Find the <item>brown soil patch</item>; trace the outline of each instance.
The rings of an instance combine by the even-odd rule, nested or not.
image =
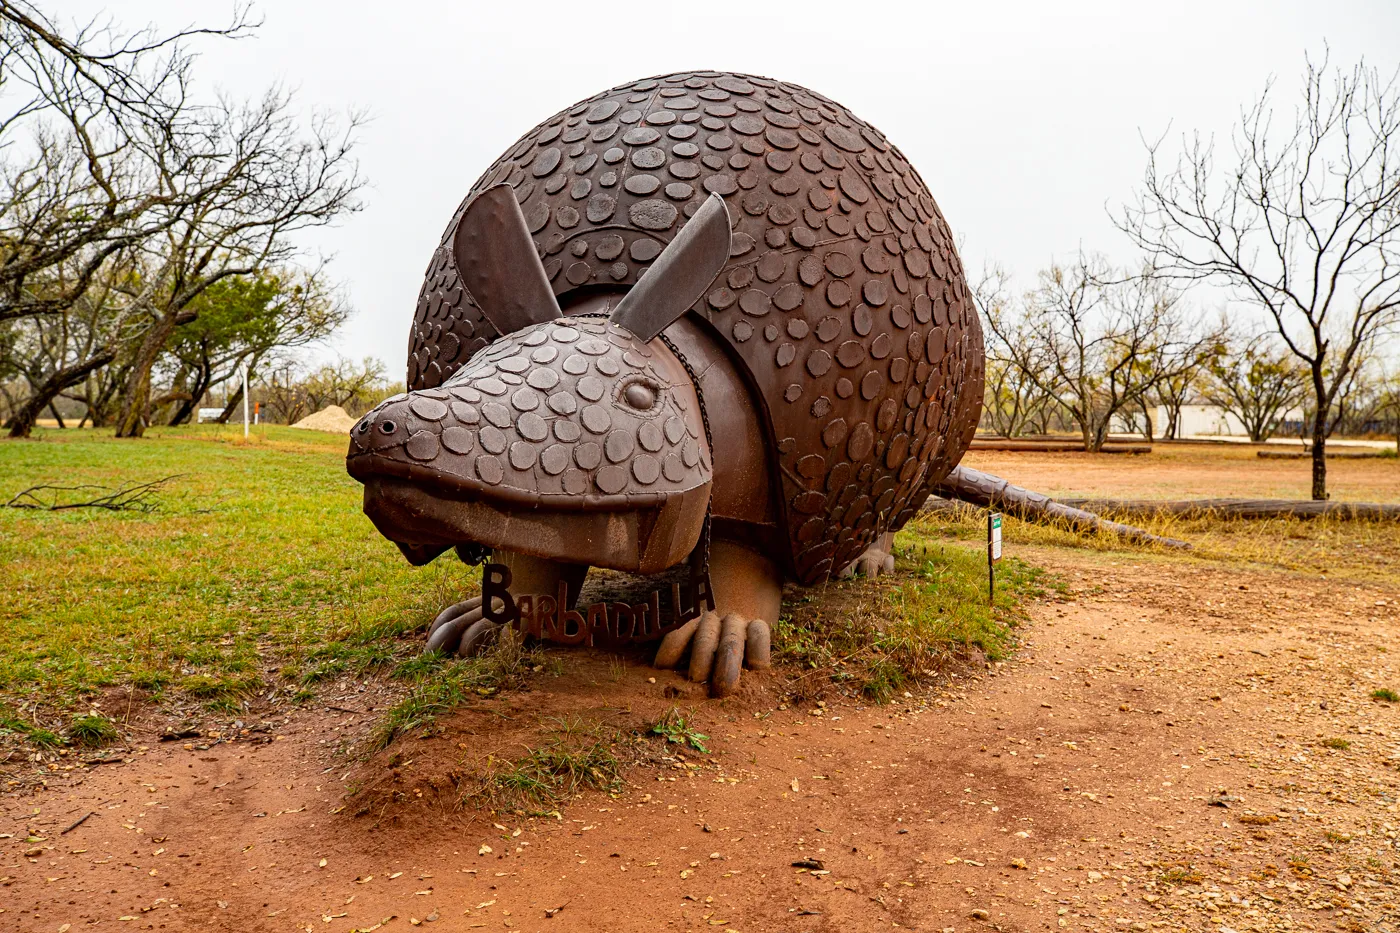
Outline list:
[[[1310,499],[1310,461],[1261,459],[1256,454],[1264,445],[1174,445],[1158,443],[1149,455],[1131,456],[1077,453],[970,451],[963,463],[1048,495],[1088,498],[1148,499],[1180,499],[1224,497]],[[1331,498],[1344,501],[1400,502],[1400,460],[1390,459],[1341,459],[1328,461],[1328,480]]]
[[[835,701],[786,709],[758,677],[741,697],[712,703],[675,675],[579,654],[529,692],[483,701],[453,718],[431,737],[400,742],[394,792],[372,797],[393,807],[355,816],[374,788],[350,795],[348,786],[371,775],[337,750],[364,737],[375,717],[375,687],[327,699],[338,708],[267,715],[267,731],[133,748],[127,764],[66,771],[47,762],[26,766],[48,786],[9,788],[0,843],[0,928],[20,930],[97,929],[394,930],[432,919],[432,929],[640,931],[706,929],[740,931],[1164,929],[1397,931],[1400,707],[1371,699],[1372,691],[1400,686],[1393,650],[1400,610],[1395,590],[1117,555],[1046,550],[1031,556],[1055,569],[1078,595],[1034,607],[1018,659],[884,708]],[[651,720],[674,701],[694,708],[695,726],[711,736],[713,755],[683,755],[650,739],[650,763],[634,766],[619,794],[586,793],[554,817],[471,815],[455,808],[452,771],[525,742],[541,718],[578,714],[627,729]]]

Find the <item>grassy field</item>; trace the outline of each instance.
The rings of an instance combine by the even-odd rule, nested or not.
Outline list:
[[[240,428],[210,426],[156,432],[142,441],[120,441],[92,431],[44,431],[37,441],[0,443],[0,492],[5,499],[32,485],[122,484],[146,482],[174,475],[157,497],[157,510],[146,514],[82,509],[53,512],[0,509],[0,695],[10,719],[33,725],[32,708],[81,712],[83,695],[129,684],[158,696],[173,694],[232,709],[239,698],[271,686],[305,685],[342,670],[378,667],[393,661],[393,635],[424,623],[445,600],[472,584],[475,572],[452,560],[412,569],[375,531],[360,511],[359,486],[343,472],[344,442],[337,436],[277,427],[261,428],[246,442]],[[279,670],[279,685],[267,684],[270,663]]]
[[[40,431],[35,441],[0,443],[0,503],[36,484],[121,486],[173,477],[154,495],[152,512],[0,510],[0,727],[37,741],[100,744],[114,736],[110,722],[91,714],[91,697],[135,690],[158,703],[236,712],[248,698],[275,690],[309,700],[318,683],[345,673],[376,672],[404,681],[404,699],[384,717],[376,742],[431,723],[444,710],[558,664],[539,655],[461,663],[421,657],[419,639],[402,635],[425,624],[441,606],[476,587],[477,572],[450,558],[412,569],[361,513],[360,486],[343,471],[344,442],[336,435],[267,426],[245,441],[240,426],[156,430],[140,441],[119,441],[95,431]],[[979,550],[954,546],[940,554],[925,530],[911,529],[900,536],[900,572],[873,588],[857,580],[798,595],[777,633],[778,654],[804,673],[805,684],[822,675],[879,699],[971,646],[994,658],[1008,650],[1018,600],[1038,587],[1033,569],[1010,562],[996,613],[985,602],[985,566]]]

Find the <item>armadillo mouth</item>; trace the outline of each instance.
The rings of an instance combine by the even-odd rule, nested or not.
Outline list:
[[[658,573],[685,560],[699,540],[710,495],[709,483],[679,492],[634,496],[600,497],[619,501],[585,503],[569,497],[533,497],[527,501],[512,501],[515,497],[494,495],[472,487],[459,488],[381,473],[355,476],[364,483],[364,511],[382,535],[397,544],[412,563],[421,564],[458,545],[473,544],[574,563],[580,563],[643,574]]]

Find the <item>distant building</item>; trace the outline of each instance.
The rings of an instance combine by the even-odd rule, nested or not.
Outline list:
[[[1183,438],[1198,436],[1237,437],[1246,438],[1248,433],[1240,419],[1217,405],[1203,404],[1183,405],[1180,412],[1177,436]],[[1141,415],[1141,411],[1115,416],[1111,429],[1113,433],[1129,433],[1142,434]],[[1165,406],[1157,406],[1151,410],[1153,421],[1153,436],[1159,438],[1164,437],[1168,423],[1168,413]],[[1284,413],[1279,420],[1279,433],[1288,433],[1284,428],[1289,424],[1301,425],[1303,416],[1301,409],[1294,408]]]

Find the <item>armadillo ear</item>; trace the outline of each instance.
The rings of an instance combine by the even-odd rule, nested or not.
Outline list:
[[[627,329],[644,341],[649,341],[682,315],[698,300],[727,262],[730,252],[730,220],[726,205],[721,197],[712,194],[687,223],[610,315],[611,321]]]
[[[503,335],[560,317],[561,312],[511,187],[502,183],[476,195],[463,213],[453,238],[453,253],[461,280],[482,313],[497,331]]]

